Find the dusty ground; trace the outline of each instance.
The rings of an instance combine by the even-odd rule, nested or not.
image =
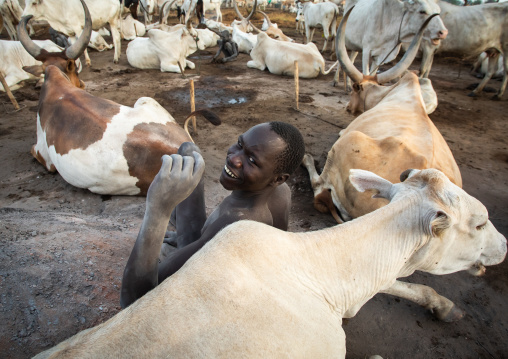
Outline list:
[[[57,174],[49,174],[30,154],[30,148],[36,141],[36,113],[39,90],[29,83],[15,94],[23,109],[14,114],[6,96],[0,94],[0,146],[0,324],[0,358],[23,358],[31,356],[84,329],[105,321],[119,311],[119,291],[123,269],[139,228],[145,208],[145,199],[140,197],[102,196],[70,186]],[[192,59],[200,70],[187,72],[195,82],[197,108],[210,107],[222,118],[223,124],[217,128],[199,119],[195,141],[202,149],[207,164],[206,175],[207,205],[209,213],[226,194],[216,179],[224,162],[226,150],[239,134],[258,123],[274,120],[286,121],[298,127],[304,135],[307,149],[323,166],[328,150],[337,138],[340,130],[355,119],[344,110],[349,98],[343,89],[331,87],[332,75],[301,81],[300,112],[294,111],[294,87],[292,78],[278,76],[245,67],[250,56],[241,54],[236,61],[225,65],[209,64],[215,48],[193,54]],[[411,282],[427,284],[452,300],[468,314],[463,320],[451,324],[439,322],[428,312],[412,303],[385,295],[377,295],[344,325],[349,358],[362,358],[377,353],[386,358],[502,358],[508,356],[508,301],[508,264],[504,263],[488,269],[486,276],[478,278],[462,273],[439,277],[418,273],[406,279]],[[477,99],[467,98],[467,86],[479,81],[468,74],[468,65],[447,59],[436,59],[431,75],[439,100],[438,109],[430,116],[447,140],[462,172],[465,190],[482,201],[489,210],[492,221],[499,231],[508,237],[508,94],[499,102],[490,101],[491,93],[484,93]],[[189,81],[176,74],[137,70],[128,65],[125,53],[127,43],[123,42],[120,64],[113,64],[111,51],[103,53],[91,52],[93,66],[80,74],[91,94],[131,106],[141,96],[155,97],[181,124],[189,109]],[[315,211],[312,205],[312,193],[305,169],[300,168],[290,181],[293,197],[290,231],[310,231],[334,225],[332,217]],[[302,42],[302,37],[288,27],[285,32]],[[498,87],[500,83],[493,81],[489,86]],[[320,47],[323,41],[318,34],[317,41]],[[310,340],[320,333],[309,333]]]

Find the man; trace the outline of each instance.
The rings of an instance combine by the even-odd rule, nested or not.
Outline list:
[[[128,306],[181,268],[189,258],[226,226],[240,220],[255,220],[287,231],[291,199],[290,189],[285,182],[301,163],[305,151],[303,139],[300,133],[294,126],[281,122],[271,122],[257,125],[238,137],[238,142],[230,147],[227,153],[226,162],[219,180],[225,189],[233,191],[206,220],[203,175],[204,169],[204,162],[197,147],[191,143],[183,143],[176,155],[164,156],[160,171],[154,179],[148,191],[145,216],[135,244],[127,263],[122,281],[121,304],[123,308]],[[177,231],[170,238],[164,239],[165,232],[174,207]],[[177,250],[168,254],[166,250],[168,245],[162,242],[176,242]]]

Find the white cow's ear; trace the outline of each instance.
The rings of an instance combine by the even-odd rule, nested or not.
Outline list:
[[[450,227],[451,223],[450,216],[449,218],[448,214],[441,210],[437,210],[427,217],[429,221],[427,228],[428,228],[430,234],[434,237],[440,236],[442,232],[446,229]]]
[[[363,192],[367,190],[374,190],[378,192],[373,198],[382,198],[391,199],[390,193],[392,188],[393,184],[387,180],[369,171],[362,170],[356,169],[351,169],[349,177],[351,183],[358,191]]]

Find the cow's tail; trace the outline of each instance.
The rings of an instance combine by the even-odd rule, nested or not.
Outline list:
[[[329,69],[325,71],[324,68],[319,69],[321,70],[321,74],[325,75],[329,74],[334,67],[338,65],[339,61],[336,61]]]
[[[189,132],[188,127],[189,122],[191,119],[195,119],[195,115],[200,115],[202,116],[215,126],[217,126],[221,124],[221,120],[220,119],[216,114],[211,111],[207,109],[202,109],[200,110],[196,110],[189,114],[184,123],[184,129],[185,131],[189,136],[192,142],[194,142]],[[194,132],[198,133],[197,132],[195,125],[195,120],[193,122]]]

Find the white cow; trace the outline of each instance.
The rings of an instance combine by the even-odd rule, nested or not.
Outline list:
[[[421,75],[426,78],[429,74],[435,52],[452,53],[459,56],[476,57],[485,51],[489,51],[489,68],[487,73],[476,89],[468,95],[475,96],[481,92],[495,72],[499,56],[503,55],[503,62],[504,74],[501,86],[494,98],[499,100],[505,91],[508,81],[508,3],[475,5],[476,6],[456,6],[443,1],[438,1],[441,8],[441,18],[450,32],[449,36],[439,44],[426,41],[422,44],[423,54],[421,69]]]
[[[128,61],[131,66],[142,69],[159,69],[163,72],[172,72],[181,73],[178,62],[184,70],[186,66],[193,70],[196,66],[191,61],[186,59],[186,57],[198,50],[203,50],[205,46],[204,42],[199,38],[197,31],[189,26],[188,28],[183,28],[179,31],[167,32],[155,29],[148,31],[148,38],[142,38],[139,37],[130,42],[126,52]]]
[[[197,29],[193,29],[197,32],[199,40],[203,42],[205,48],[213,47],[217,46],[217,43],[220,38],[219,35],[208,29],[201,29],[195,28]],[[169,26],[164,24],[158,26],[158,29],[169,33],[176,32],[180,32],[185,28],[185,24],[178,24],[173,26]]]
[[[346,3],[346,11],[352,10],[350,17],[350,24],[346,30],[346,48],[352,51],[350,57],[353,62],[360,51],[362,51],[362,59],[363,73],[367,75],[371,74],[371,60],[374,68],[394,60],[401,49],[401,42],[409,42],[424,22],[431,14],[440,12],[439,6],[432,0],[411,0],[407,1],[391,0],[358,0],[353,9],[351,3]],[[438,43],[445,38],[448,32],[440,17],[436,15],[429,24],[426,33],[431,42]],[[338,83],[339,70],[333,82]]]
[[[332,65],[329,69],[325,71],[325,60],[314,43],[301,44],[279,41],[272,39],[266,33],[262,32],[257,35],[258,37],[257,42],[250,54],[252,60],[247,62],[247,66],[251,68],[255,68],[263,71],[267,68],[271,73],[279,75],[294,75],[295,66],[293,62],[298,61],[299,71],[299,77],[304,78],[314,78],[321,74],[326,75],[336,66],[338,62]]]
[[[121,38],[129,41],[133,40],[137,37],[143,37],[146,33],[146,28],[144,24],[137,20],[133,18],[131,14],[129,13],[121,19]]]
[[[15,26],[19,23],[23,10],[20,6],[17,0],[0,0],[0,17],[3,18],[4,25],[11,40],[17,40],[17,35]],[[1,26],[0,29],[1,32]]]
[[[290,233],[255,221],[239,221],[223,229],[184,265],[181,269],[131,305],[104,323],[81,332],[39,355],[35,359],[88,357],[113,358],[129,357],[141,358],[346,358],[346,336],[342,326],[343,318],[351,318],[378,292],[405,296],[435,311],[446,311],[440,296],[430,288],[396,280],[418,271],[439,275],[468,270],[501,263],[506,255],[506,238],[498,232],[489,220],[487,210],[480,202],[452,183],[440,171],[430,169],[422,171],[412,170],[404,182],[393,184],[369,171],[351,170],[350,180],[358,191],[369,191],[390,201],[389,205],[347,224],[312,232]],[[178,168],[169,173],[168,183],[178,182]]]
[[[228,26],[220,22],[208,19],[206,19],[205,18],[204,23],[206,26],[208,28],[215,31],[221,32],[225,30],[229,32],[232,36],[233,32],[233,28],[232,26]]]
[[[238,46],[238,51],[244,53],[249,54],[255,46],[257,42],[258,37],[252,33],[247,33],[241,30],[238,25],[234,24],[233,27],[232,39]]]
[[[60,32],[70,37],[73,43],[82,32],[84,21],[83,9],[80,0],[67,0],[63,1],[57,0],[32,0],[27,3],[22,16],[27,16],[32,15],[35,20],[44,20],[48,21],[51,27]],[[84,0],[88,7],[92,18],[92,25],[94,30],[98,30],[107,24],[110,25],[115,50],[114,55],[114,62],[118,63],[121,51],[121,40],[119,30],[120,2],[117,0]],[[91,61],[86,50],[84,53],[87,65],[91,65]]]
[[[26,80],[43,80],[43,76],[35,76],[23,70],[23,67],[26,67],[43,64],[41,62],[34,59],[24,48],[19,41],[12,41],[0,40],[0,72],[5,74],[5,80],[11,91],[16,90],[23,86],[19,82]],[[40,47],[50,52],[61,52],[63,49],[49,40],[40,41],[38,40],[33,41]],[[76,62],[79,73],[81,70],[81,63],[78,59]],[[0,91],[5,91],[1,83],[0,85]]]
[[[315,4],[308,0],[306,1],[301,1],[303,5],[303,9],[302,12],[305,19],[305,25],[306,43],[311,42],[316,28],[321,27],[323,30],[324,37],[325,39],[322,51],[325,52],[328,42],[333,40],[336,30],[336,19],[339,14],[339,9],[337,5],[331,2],[324,2]],[[331,51],[333,52],[335,47],[333,41]]]
[[[93,31],[92,32],[91,37],[89,42],[88,47],[92,48],[100,52],[114,48],[112,44],[108,44],[106,41],[99,32]]]

